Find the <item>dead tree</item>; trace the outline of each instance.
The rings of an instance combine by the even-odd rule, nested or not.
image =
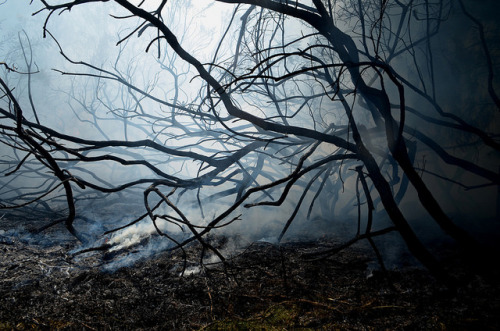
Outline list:
[[[115,0],[109,7],[125,9],[129,15],[112,17],[120,22],[140,19],[141,23],[117,41],[125,50],[134,35],[149,39],[145,48],[149,51],[156,47],[159,69],[171,76],[172,88],[167,95],[158,95],[156,82],[142,86],[134,82],[134,74],[125,73],[117,67],[105,69],[70,57],[58,43],[62,56],[75,67],[75,71],[60,71],[64,75],[96,79],[98,88],[91,98],[82,98],[70,91],[68,105],[75,105],[74,112],[100,132],[99,140],[69,135],[41,123],[27,120],[22,107],[3,80],[2,89],[5,108],[0,109],[2,117],[2,142],[20,154],[9,175],[21,172],[27,160],[35,160],[52,171],[57,183],[63,187],[67,203],[66,227],[78,236],[73,224],[75,218],[74,191],[92,190],[104,194],[116,194],[132,188],[142,189],[145,212],[119,230],[148,218],[152,220],[158,233],[175,242],[172,250],[197,240],[223,258],[204,238],[213,231],[239,220],[239,207],[283,206],[286,201],[293,200],[295,205],[283,225],[279,240],[283,238],[302,208],[308,208],[308,216],[326,194],[333,211],[346,181],[353,181],[357,188],[352,200],[357,206],[356,236],[340,247],[345,247],[359,240],[368,240],[381,260],[373,238],[395,230],[399,233],[414,256],[440,278],[447,278],[440,264],[416,234],[400,206],[414,191],[418,199],[414,204],[422,207],[440,228],[470,253],[471,262],[481,260],[487,253],[468,232],[454,223],[422,175],[433,176],[445,185],[470,189],[500,185],[500,176],[489,162],[477,162],[452,151],[447,140],[428,132],[436,131],[465,136],[470,148],[481,147],[498,156],[498,133],[474,125],[453,111],[445,110],[439,101],[433,42],[451,12],[461,11],[479,28],[481,23],[468,13],[462,3],[417,1],[335,1],[219,0],[215,2],[233,4],[233,12],[209,62],[205,63],[183,45],[183,39],[172,31],[176,3],[143,1],[139,5],[125,0]],[[115,164],[125,168],[140,167],[150,173],[115,185],[91,170],[90,164]],[[57,20],[54,15],[102,1],[69,1],[58,4],[42,0],[37,15],[47,14],[43,33],[49,36],[48,25]],[[479,30],[488,69],[487,81],[489,101],[484,114],[494,119],[499,109],[493,82],[494,68],[483,30]],[[202,215],[211,219],[199,226],[176,203],[187,192],[196,192],[196,202]],[[439,163],[467,175],[455,178],[421,163],[418,158],[429,152]],[[159,220],[178,225],[192,235],[179,241],[156,226]],[[110,138],[101,127],[104,120],[120,121],[123,133],[119,139]],[[187,93],[179,81],[191,74],[199,92],[183,103],[180,96]],[[212,199],[231,198],[231,203],[211,217],[203,210]],[[380,229],[375,226],[374,213],[388,214],[393,225]],[[482,181],[477,185],[465,184],[468,175]],[[366,201],[366,220],[361,220],[361,200]],[[185,171],[187,162],[196,162],[197,171]],[[107,110],[108,119],[98,114],[98,108]],[[23,204],[13,200],[8,209]]]

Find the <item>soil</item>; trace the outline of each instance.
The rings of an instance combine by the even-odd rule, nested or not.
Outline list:
[[[196,243],[182,251],[158,253],[127,267],[115,266],[116,270],[108,268],[119,258],[140,251],[140,247],[110,254],[101,250],[79,255],[73,255],[77,243],[71,240],[61,241],[57,244],[5,236],[0,236],[0,329],[74,329],[217,330],[287,330],[291,329],[356,330],[500,330],[500,291],[498,285],[477,276],[471,276],[456,289],[451,289],[435,280],[427,271],[417,266],[405,266],[385,272],[369,268],[373,263],[373,253],[363,246],[352,246],[334,255],[319,260],[310,254],[336,244],[333,238],[276,245],[259,241],[244,249],[236,250],[226,263],[210,263],[208,258],[200,268],[200,247]],[[214,245],[222,247],[228,244],[224,238],[213,239]],[[461,264],[455,261],[455,266],[458,271]]]

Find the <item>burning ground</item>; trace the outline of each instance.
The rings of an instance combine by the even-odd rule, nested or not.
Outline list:
[[[207,263],[200,268],[200,248],[196,243],[182,251],[158,253],[127,267],[115,266],[116,270],[110,272],[112,264],[130,255],[141,254],[142,245],[111,253],[96,251],[75,256],[73,252],[78,243],[69,238],[54,244],[39,239],[28,232],[4,232],[0,235],[0,329],[197,329],[201,330],[246,329],[280,330],[285,329],[317,329],[366,330],[376,329],[500,330],[500,291],[497,285],[478,276],[469,277],[457,290],[452,291],[437,282],[424,270],[402,260],[398,268],[384,273],[370,268],[375,258],[373,252],[361,245],[353,246],[327,258],[316,259],[314,253],[335,245],[338,241],[330,236],[319,240],[290,242],[278,246],[265,242],[256,242],[243,249],[235,249],[227,264]],[[458,258],[445,254],[444,261],[459,274],[464,272]],[[232,246],[226,238],[212,238],[212,244],[222,249]],[[48,238],[59,230],[55,229],[42,238]],[[214,261],[208,257],[205,262]]]

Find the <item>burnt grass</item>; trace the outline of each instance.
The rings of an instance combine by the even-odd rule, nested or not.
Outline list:
[[[365,246],[352,246],[334,255],[318,260],[311,254],[336,244],[332,238],[275,245],[258,241],[243,249],[235,250],[226,263],[207,263],[200,268],[200,247],[195,243],[184,251],[163,252],[111,272],[104,269],[121,256],[139,251],[140,247],[113,254],[97,251],[75,256],[71,254],[76,244],[70,241],[50,245],[0,237],[0,329],[73,329],[104,330],[108,329],[217,330],[287,330],[291,329],[358,330],[500,330],[500,290],[496,284],[479,276],[469,276],[456,290],[451,290],[444,284],[438,282],[424,269],[409,264],[384,272],[378,270],[372,271],[366,266],[374,260],[374,254]],[[465,273],[456,257],[446,260],[459,273]],[[227,240],[213,238],[213,244],[223,249]]]

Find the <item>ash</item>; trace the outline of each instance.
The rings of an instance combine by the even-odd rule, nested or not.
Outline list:
[[[181,251],[164,251],[144,258],[126,267],[102,268],[125,255],[134,254],[133,249],[111,254],[100,251],[89,252],[76,258],[72,253],[79,244],[69,238],[52,245],[18,229],[0,234],[0,329],[174,329],[178,330],[265,329],[293,329],[298,328],[355,330],[378,329],[472,329],[491,330],[500,329],[500,291],[498,287],[478,277],[472,277],[457,290],[449,291],[444,284],[439,284],[422,268],[408,266],[384,272],[369,267],[374,259],[373,253],[364,246],[353,246],[325,259],[313,259],[311,254],[336,244],[336,239],[327,237],[313,241],[292,242],[281,245],[260,241],[243,248],[233,248],[225,264],[206,255],[200,265],[201,246],[194,244]],[[211,244],[223,250],[233,246],[227,238],[213,238]]]

